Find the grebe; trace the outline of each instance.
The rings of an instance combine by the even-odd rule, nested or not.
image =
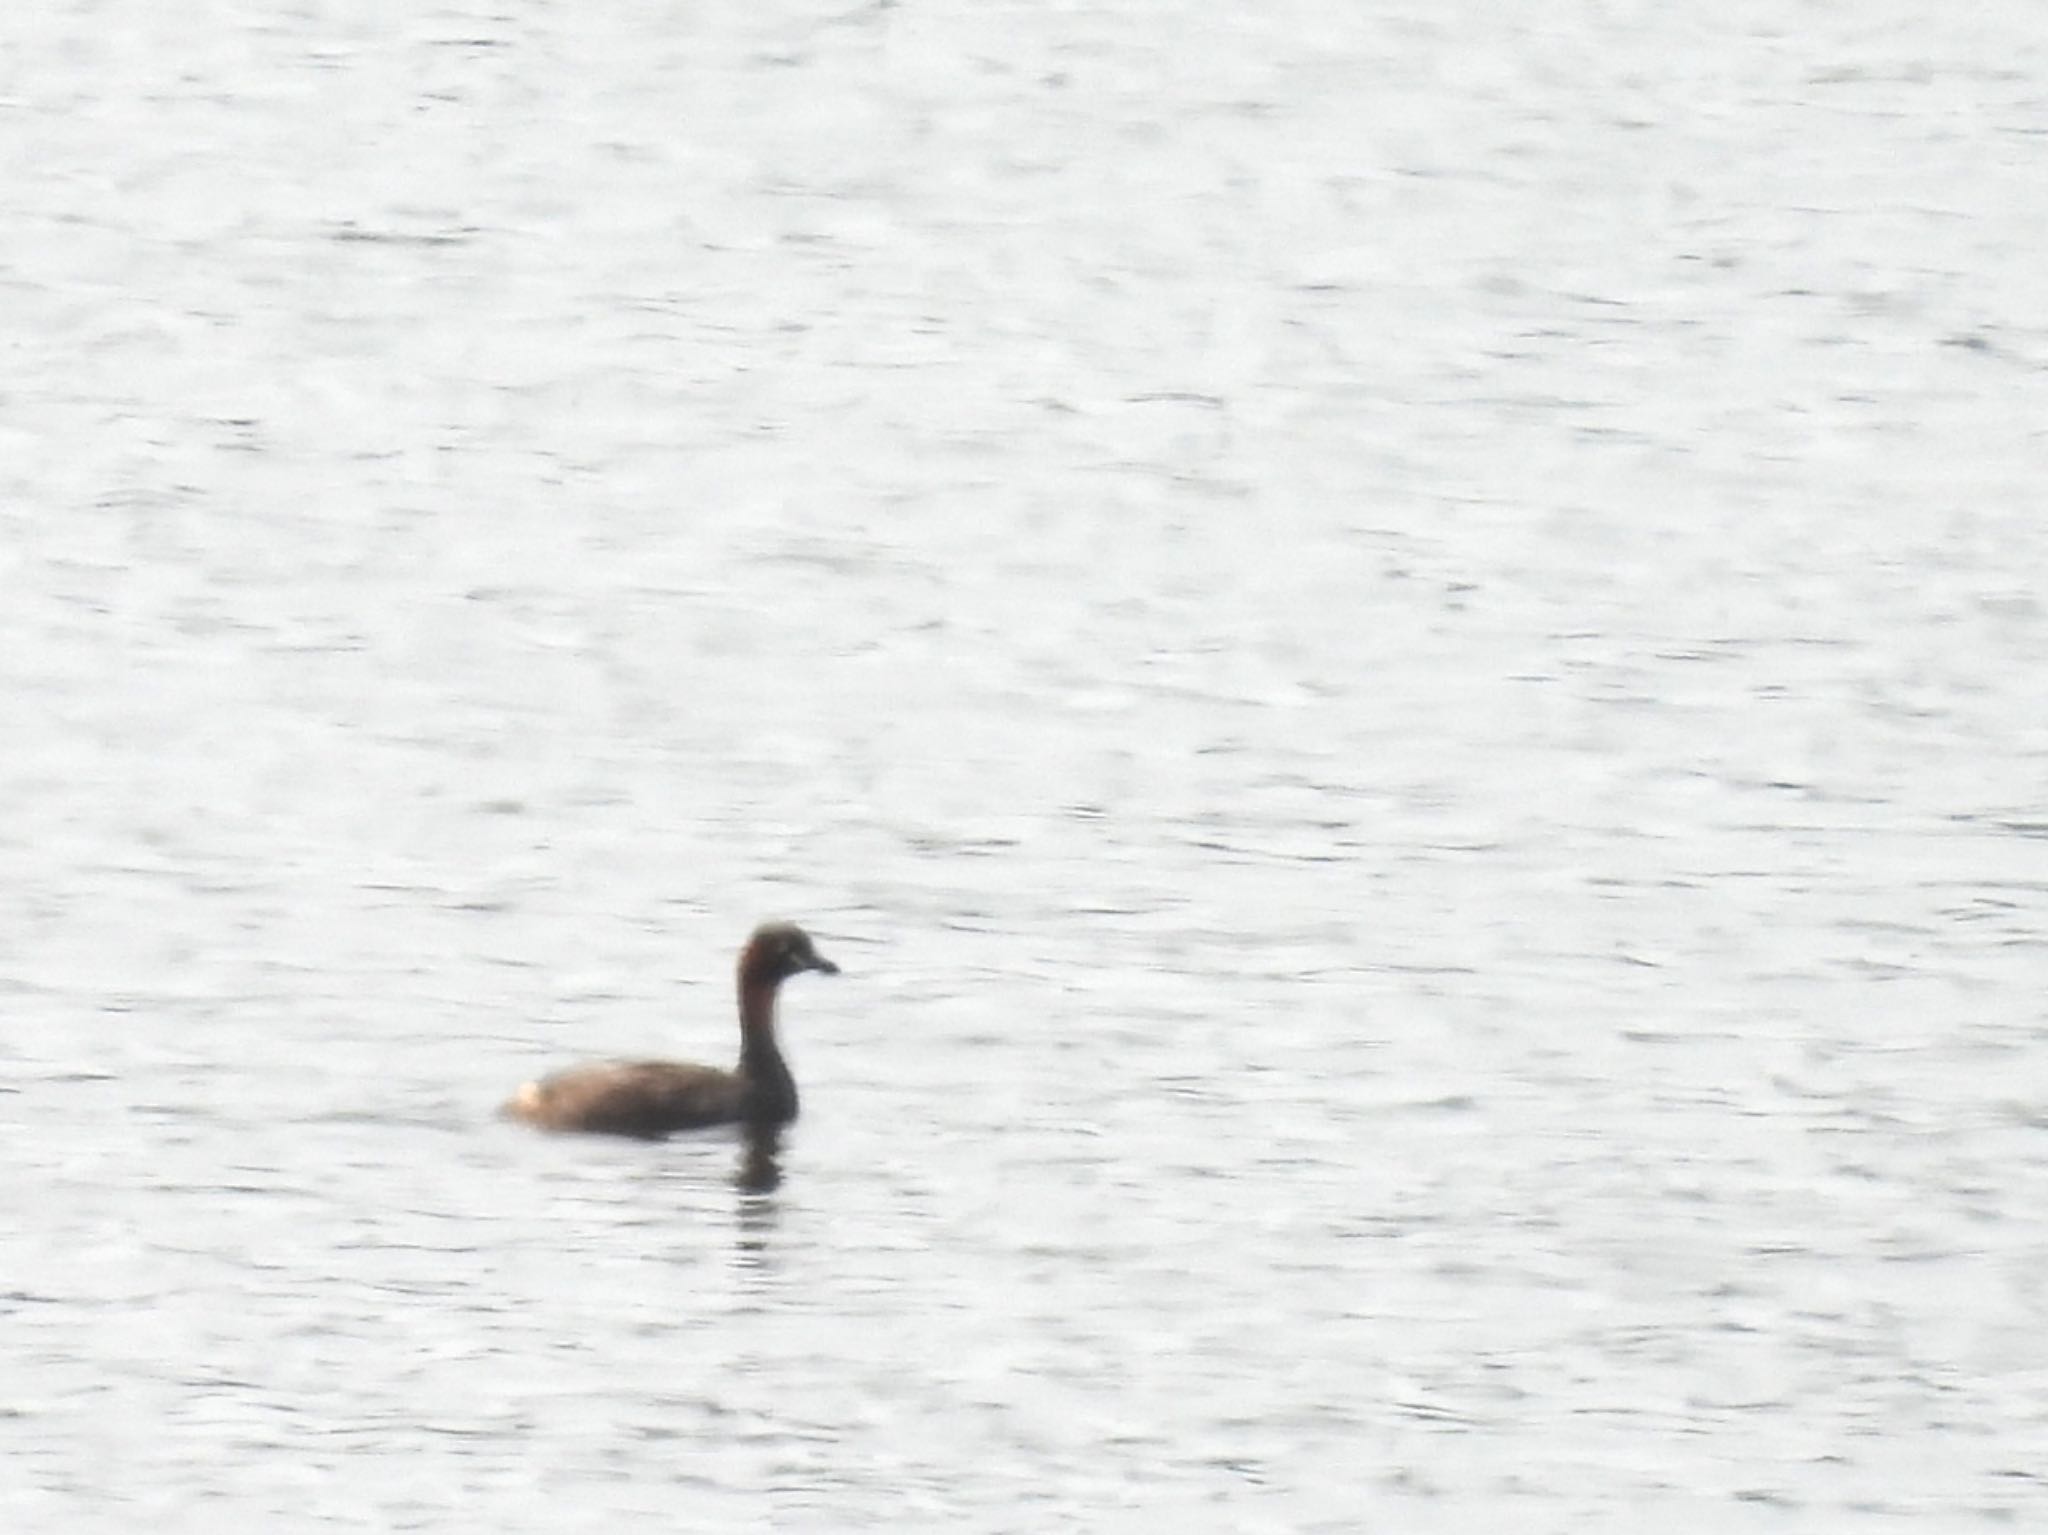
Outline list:
[[[777,991],[784,980],[805,970],[837,975],[839,967],[818,953],[810,937],[792,922],[769,922],[757,928],[742,951],[737,970],[742,1045],[738,1066],[730,1071],[694,1064],[660,1061],[598,1063],[572,1068],[524,1085],[501,1112],[546,1130],[594,1132],[658,1139],[680,1130],[736,1122],[757,1131],[789,1122],[798,1115],[797,1087],[774,1038]]]

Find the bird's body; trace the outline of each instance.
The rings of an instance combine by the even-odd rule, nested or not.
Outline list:
[[[506,1107],[507,1113],[540,1127],[657,1138],[677,1131],[748,1119],[748,1083],[739,1073],[700,1065],[663,1061],[599,1063],[571,1069],[525,1085]]]

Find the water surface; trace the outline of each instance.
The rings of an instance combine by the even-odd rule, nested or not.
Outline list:
[[[22,8],[1,20],[0,684],[0,1166],[16,1210],[0,1254],[2,1518],[17,1530],[355,1529],[1796,1530],[2025,1528],[2048,1511],[2048,949],[2048,534],[2038,513],[2048,402],[2044,50],[2033,9],[1552,6],[1527,22],[1466,6],[587,6],[160,9],[121,1]],[[523,1077],[591,1053],[729,1054],[731,953],[761,915],[802,919],[847,973],[790,989],[785,1030],[807,1103],[765,1192],[718,1135],[653,1146],[527,1136],[490,1113]]]

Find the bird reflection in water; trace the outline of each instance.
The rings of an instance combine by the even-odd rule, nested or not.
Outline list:
[[[781,1127],[777,1125],[747,1126],[733,1184],[738,1191],[735,1258],[741,1269],[764,1272],[773,1268],[774,1251],[772,1241],[780,1210],[775,1194],[783,1179],[780,1163]]]
[[[742,1154],[735,1180],[736,1185],[744,1194],[763,1195],[774,1192],[780,1185],[783,1176],[780,1165],[781,1125],[765,1123],[747,1126],[744,1132]]]

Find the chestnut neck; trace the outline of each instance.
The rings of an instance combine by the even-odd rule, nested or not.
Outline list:
[[[738,980],[738,988],[743,1051],[765,1046],[772,1051],[775,1047],[776,1004],[781,981],[771,973],[764,975],[754,974],[742,966]]]
[[[770,971],[756,972],[743,957],[738,979],[742,1040],[739,1074],[747,1080],[749,1100],[745,1117],[760,1122],[780,1122],[794,1118],[798,1109],[795,1082],[782,1056],[775,1035],[775,1010],[781,978]]]

